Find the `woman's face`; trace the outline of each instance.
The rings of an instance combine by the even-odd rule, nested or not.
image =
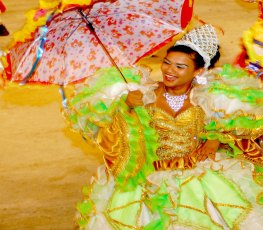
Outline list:
[[[176,51],[172,51],[167,54],[167,55],[164,59],[164,60],[161,66],[161,70],[163,75],[163,80],[164,84],[166,87],[175,88],[185,87],[189,86],[192,82],[193,78],[197,75],[198,71],[198,70],[195,69],[195,64],[193,58],[188,54],[182,52]]]

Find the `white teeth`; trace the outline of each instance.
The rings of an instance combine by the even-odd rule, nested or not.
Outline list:
[[[170,80],[175,78],[175,76],[166,74],[166,78]]]

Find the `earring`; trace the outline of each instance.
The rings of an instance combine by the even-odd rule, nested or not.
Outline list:
[[[206,77],[202,75],[203,76],[196,75],[195,78],[196,83],[202,85],[208,84],[207,83],[207,78]]]

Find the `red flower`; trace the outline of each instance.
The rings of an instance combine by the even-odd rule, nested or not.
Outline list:
[[[126,26],[122,29],[125,30],[127,34],[132,35],[134,34],[133,31],[132,27],[128,26]]]
[[[75,40],[73,40],[70,44],[70,46],[74,48],[75,47],[80,47],[84,44],[82,42],[77,40],[76,38]]]
[[[49,82],[53,83],[55,79],[55,76],[51,75],[49,77]]]
[[[136,19],[137,18],[139,18],[139,15],[129,14],[128,13],[127,18],[128,20],[132,21]]]
[[[122,42],[119,41],[116,43],[120,46],[121,50],[124,50],[128,47]]]
[[[75,70],[75,69],[79,69],[81,66],[81,64],[79,62],[75,62],[75,60],[71,60],[70,63],[71,67]]]
[[[50,43],[46,43],[45,46],[45,50],[48,51],[54,48],[55,44],[52,42]]]
[[[50,68],[54,67],[54,62],[56,61],[55,57],[54,59],[52,59],[47,62],[47,66]]]
[[[145,32],[147,31],[141,31],[140,33],[143,35],[148,37],[149,38],[150,38],[155,35],[154,34],[152,31]]]
[[[111,18],[109,18],[107,23],[109,26],[112,25],[116,25],[117,23],[117,21],[115,19]]]
[[[102,8],[98,10],[98,15],[102,14],[103,15],[107,15],[110,11],[111,10],[107,9]]]
[[[88,59],[90,61],[94,60],[96,56],[96,52],[93,50],[89,52]]]
[[[147,8],[151,8],[152,6],[152,1],[151,3],[141,2],[142,3],[138,3],[140,4]]]
[[[121,37],[122,34],[117,31],[119,30],[114,29],[110,32],[112,32],[112,36],[115,38],[117,38]]]
[[[61,42],[63,42],[68,38],[69,34],[70,33],[65,33],[60,39]]]
[[[138,43],[135,43],[135,51],[140,51],[143,46],[144,45],[140,42],[136,42]]]

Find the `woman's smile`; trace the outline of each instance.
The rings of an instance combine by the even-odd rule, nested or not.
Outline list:
[[[178,79],[179,78],[174,75],[169,74],[165,74],[164,77],[166,81],[171,82],[172,82]]]

